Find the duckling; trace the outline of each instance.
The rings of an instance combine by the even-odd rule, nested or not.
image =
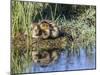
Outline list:
[[[40,23],[40,27],[43,33],[43,39],[44,37],[49,38],[47,37],[55,38],[59,36],[59,30],[55,23],[51,21],[47,20],[42,20]],[[44,34],[45,34],[45,35],[44,36]]]
[[[53,38],[55,38],[59,36],[59,29],[55,23],[51,22],[50,25],[50,32],[51,32],[50,36]]]
[[[41,34],[39,25],[37,24],[39,23],[32,23],[31,25],[32,37],[35,38],[39,38]]]
[[[42,35],[40,36],[44,39],[45,39],[49,38],[50,34],[50,27],[48,22],[44,21],[43,21],[39,23]]]

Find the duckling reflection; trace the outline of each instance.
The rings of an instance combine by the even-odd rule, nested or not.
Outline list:
[[[55,62],[58,58],[59,57],[58,52],[54,50],[55,51],[51,50],[53,51],[33,51],[32,53],[32,57],[33,63],[37,63],[38,64],[42,67],[45,67],[49,65],[50,64],[56,63]]]
[[[32,52],[32,57],[33,63],[37,63],[39,54],[39,51],[35,50],[33,51]]]
[[[50,63],[51,59],[50,54],[46,51],[42,52],[42,53],[39,57],[39,58],[38,62],[40,66],[44,67],[48,65]]]

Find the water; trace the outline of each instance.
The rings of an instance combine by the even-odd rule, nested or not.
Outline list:
[[[93,69],[97,68],[94,66],[96,66],[95,63],[96,63],[95,60],[95,48],[91,49],[89,54],[88,51],[90,51],[84,48],[80,48],[79,50],[79,54],[75,53],[77,54],[72,54],[68,55],[67,52],[63,51],[64,52],[61,52],[60,56],[57,62],[53,64],[51,64],[46,67],[39,67],[41,66],[34,64],[30,64],[32,65],[28,68],[26,70],[27,74],[29,72],[33,73],[40,72],[47,72],[62,71],[77,70]]]

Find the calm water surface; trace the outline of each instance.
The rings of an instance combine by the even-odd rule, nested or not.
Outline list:
[[[79,54],[77,54],[77,53],[73,55],[74,54],[70,55],[69,55],[64,51],[61,53],[59,58],[57,62],[53,64],[51,64],[46,67],[40,67],[39,65],[33,64],[28,68],[27,67],[26,72],[30,72],[34,73],[39,72],[46,72],[59,71],[63,71],[67,70],[65,71],[72,70],[87,69],[95,69],[96,68],[95,65],[96,67],[95,62],[96,64],[95,59],[95,48],[94,48],[91,50],[89,51],[92,53],[88,53],[88,50],[84,48],[80,48],[79,50]]]

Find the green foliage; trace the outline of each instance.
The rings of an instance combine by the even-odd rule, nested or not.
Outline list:
[[[11,72],[14,73],[20,73],[24,72],[25,67],[29,65],[31,62],[31,46],[32,40],[30,36],[31,34],[30,35],[25,37],[23,36],[25,31],[29,33],[30,31],[30,26],[31,22],[39,22],[40,20],[47,19],[51,20],[56,22],[59,27],[61,27],[61,30],[64,31],[64,30],[69,34],[71,34],[74,39],[74,40],[71,47],[70,48],[71,52],[75,51],[76,49],[76,52],[78,47],[79,49],[79,46],[87,47],[88,45],[92,43],[94,45],[95,45],[96,27],[96,8],[95,6],[75,5],[56,4],[50,3],[45,3],[31,2],[15,1],[13,0],[11,3],[11,22],[12,20],[11,27],[12,46],[11,51]]]

